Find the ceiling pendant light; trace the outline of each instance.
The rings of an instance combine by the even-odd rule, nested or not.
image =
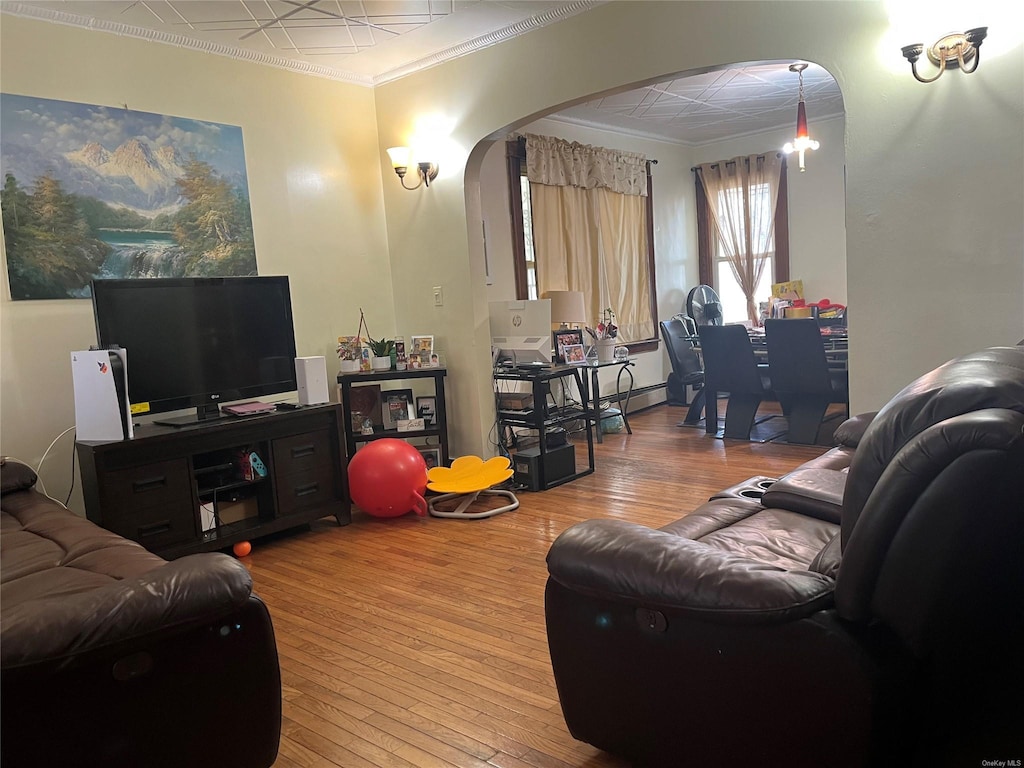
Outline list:
[[[818,141],[811,139],[808,132],[803,89],[803,72],[807,67],[807,63],[791,64],[788,70],[799,74],[799,96],[797,116],[797,127],[795,140],[784,145],[783,150],[787,155],[798,151],[800,172],[805,172],[805,150],[817,150],[820,146]]]

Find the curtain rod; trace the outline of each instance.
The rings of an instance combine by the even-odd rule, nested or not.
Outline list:
[[[735,165],[735,160],[729,160],[724,162],[726,166]],[[695,172],[699,170],[701,166],[695,166],[690,168],[691,172]],[[768,156],[764,153],[754,156],[760,159]],[[714,168],[719,166],[721,164],[718,162],[710,164],[710,167]],[[776,157],[781,157],[782,153],[780,152],[776,152]]]

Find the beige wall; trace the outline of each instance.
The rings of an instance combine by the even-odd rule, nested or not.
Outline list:
[[[392,262],[408,261],[437,230],[453,237],[431,251],[432,269],[466,273],[466,322],[459,326],[460,370],[452,372],[457,386],[477,395],[477,407],[464,412],[458,428],[463,445],[485,446],[491,412],[481,404],[489,396],[487,302],[479,225],[479,168],[485,149],[469,152],[480,140],[593,94],[739,61],[804,59],[819,63],[836,77],[845,101],[847,297],[852,311],[851,385],[853,411],[876,408],[910,380],[954,355],[989,345],[1016,342],[1024,333],[1024,230],[1024,63],[1019,25],[1000,26],[1001,42],[973,76],[952,72],[930,86],[915,82],[892,39],[885,5],[871,2],[707,2],[661,3],[610,3],[522,37],[377,88],[378,123],[393,137],[411,131],[418,114],[439,114],[453,120],[445,139],[467,152],[464,205],[457,173],[438,189],[428,217],[384,189]],[[414,317],[429,317],[428,309],[412,302],[398,310]]]
[[[384,221],[373,90],[108,34],[3,16],[0,85],[2,92],[105,105],[127,104],[130,109],[187,117],[241,126],[243,134],[259,273],[290,275],[298,354],[327,356],[329,375],[336,373],[335,339],[340,334],[355,334],[362,305],[374,335],[394,334],[394,298]],[[0,450],[35,464],[52,439],[74,422],[69,352],[96,343],[89,301],[11,301],[5,275],[0,310],[0,399]],[[43,474],[52,494],[63,496],[68,488],[70,434],[47,460]]]

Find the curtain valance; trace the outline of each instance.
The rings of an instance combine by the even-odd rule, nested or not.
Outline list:
[[[530,182],[551,186],[571,186],[583,189],[606,188],[619,194],[647,196],[647,157],[641,154],[591,146],[552,137],[526,134],[527,176]]]

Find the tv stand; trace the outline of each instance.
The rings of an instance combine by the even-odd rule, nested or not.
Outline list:
[[[351,522],[341,409],[337,404],[326,404],[235,419],[226,418],[172,427],[154,424],[138,427],[133,440],[76,442],[88,519],[127,538],[168,559],[198,552],[217,550],[333,515],[340,526]]]

